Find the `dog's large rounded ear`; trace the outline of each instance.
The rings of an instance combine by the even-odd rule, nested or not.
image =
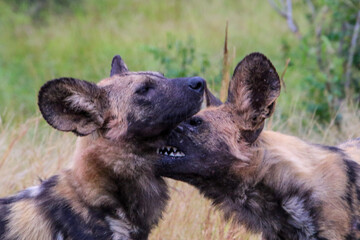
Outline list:
[[[112,77],[112,76],[126,72],[128,72],[129,71],[125,63],[120,56],[121,55],[116,55],[115,57],[114,55],[111,66],[110,77]]]
[[[212,93],[208,88],[206,85],[205,92],[206,105],[207,107],[214,106],[219,106],[223,104],[220,99],[219,99],[214,95]]]
[[[252,136],[251,132],[258,133],[257,129],[262,129],[265,119],[271,116],[274,111],[276,99],[277,99],[280,93],[281,85],[279,77],[273,64],[261,53],[252,53],[244,58],[237,66],[234,71],[232,79],[230,83],[227,102],[232,108],[241,121],[240,126],[246,133],[251,141],[256,137]]]
[[[71,78],[61,78],[49,81],[42,86],[39,92],[38,99],[38,105],[44,118],[50,125],[59,130],[64,131],[71,131],[78,135],[83,136],[91,133],[104,125],[104,113],[108,104],[106,92],[95,84],[88,82]]]

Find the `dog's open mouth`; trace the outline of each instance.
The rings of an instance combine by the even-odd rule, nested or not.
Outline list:
[[[165,146],[157,149],[157,154],[162,155],[174,157],[184,157],[185,155],[184,153],[179,150],[175,147],[171,146]]]

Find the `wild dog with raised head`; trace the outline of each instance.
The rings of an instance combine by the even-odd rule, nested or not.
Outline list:
[[[71,131],[80,136],[75,147],[73,167],[42,182],[40,186],[30,188],[10,197],[0,199],[0,240],[89,240],[94,239],[109,240],[146,239],[152,227],[157,224],[168,198],[166,185],[162,178],[154,174],[154,162],[157,157],[156,150],[164,136],[179,123],[199,111],[202,101],[205,82],[199,77],[168,79],[158,72],[130,72],[120,57],[115,55],[112,63],[111,76],[96,84],[71,78],[60,78],[47,82],[41,89],[38,97],[40,110],[47,123],[61,131]]]
[[[165,149],[161,148],[159,152],[162,155],[159,168],[161,175],[187,182],[194,186],[224,212],[226,217],[231,217],[252,232],[261,233],[266,240],[275,240],[282,239],[291,240],[302,239],[343,240],[360,239],[360,168],[356,160],[360,161],[360,138],[337,147],[311,144],[294,137],[271,131],[262,131],[265,119],[271,116],[275,107],[275,102],[280,92],[280,82],[278,74],[270,61],[261,53],[253,53],[244,58],[236,67],[229,88],[228,100],[223,104],[209,92],[207,96],[209,107],[178,126],[170,135],[166,145],[176,148],[181,154],[177,157],[164,156]]]

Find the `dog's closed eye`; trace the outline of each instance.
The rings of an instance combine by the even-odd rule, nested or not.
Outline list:
[[[150,83],[146,83],[142,85],[135,90],[135,93],[139,95],[146,95],[147,93],[155,88],[153,84]]]

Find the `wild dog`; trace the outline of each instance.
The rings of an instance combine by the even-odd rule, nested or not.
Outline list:
[[[96,84],[72,78],[59,78],[45,83],[39,91],[38,104],[44,118],[54,128],[61,131],[70,131],[79,136],[74,151],[73,167],[42,182],[40,186],[30,188],[10,197],[0,199],[0,239],[5,240],[89,240],[94,239],[108,240],[147,239],[150,231],[159,220],[168,198],[167,188],[163,179],[154,173],[154,164],[157,157],[156,150],[164,136],[179,123],[199,111],[202,103],[205,81],[199,77],[168,79],[158,72],[130,72],[120,56],[115,56],[112,62],[111,76]]]
[[[212,200],[213,204],[221,209],[227,219],[232,218],[252,232],[261,233],[265,240],[292,239],[302,239],[341,240],[360,239],[360,168],[356,160],[360,162],[360,138],[336,147],[308,143],[295,137],[271,131],[263,131],[264,121],[271,116],[275,108],[275,102],[280,93],[281,84],[275,68],[265,56],[259,53],[252,53],[244,58],[236,67],[230,84],[227,101],[223,104],[208,91],[207,99],[210,106],[183,123],[173,130],[167,141],[167,145],[177,149],[180,153],[178,157],[166,156],[164,147],[160,149],[161,158],[158,168],[161,175],[189,183],[199,189],[204,196]]]

